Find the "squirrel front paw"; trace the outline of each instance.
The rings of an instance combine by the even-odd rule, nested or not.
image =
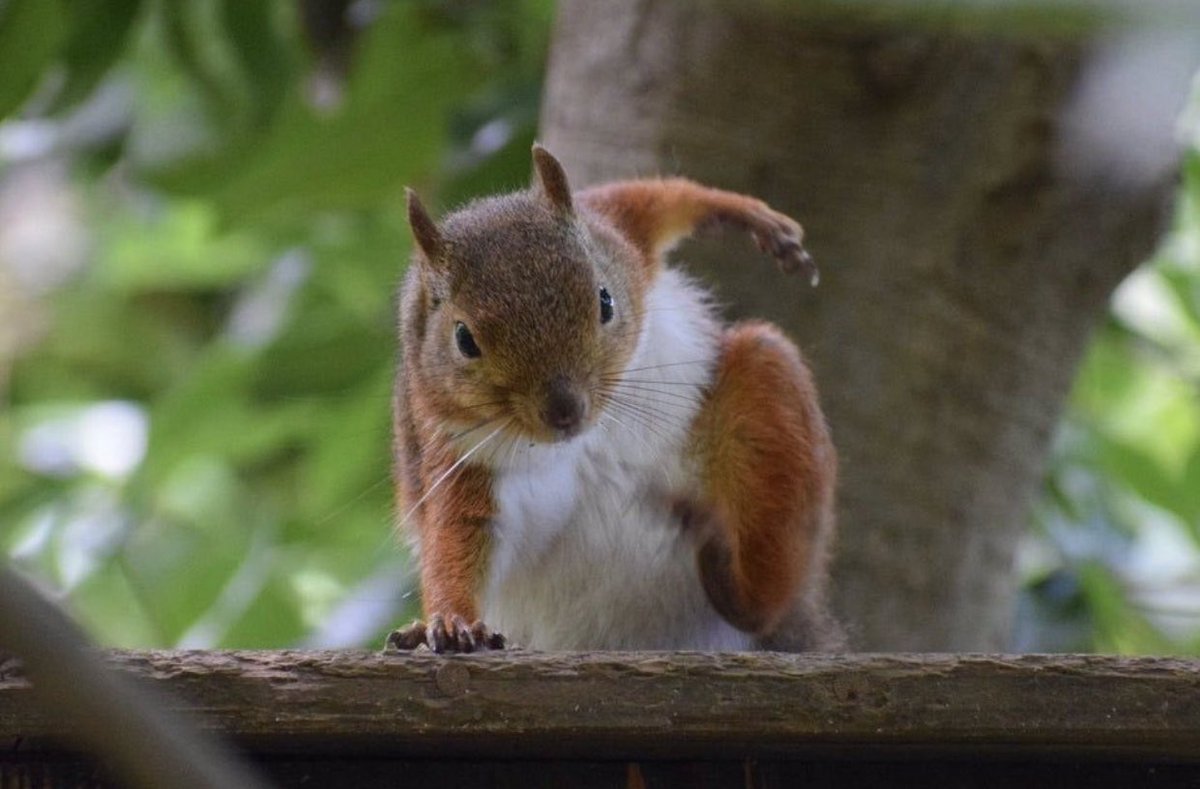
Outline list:
[[[491,631],[481,620],[469,625],[461,616],[453,615],[447,620],[442,614],[434,614],[429,619],[428,623],[418,620],[406,627],[394,631],[387,636],[384,651],[410,651],[424,645],[436,653],[469,653],[478,651],[499,650],[506,648],[504,635]]]
[[[764,205],[749,218],[750,231],[756,243],[762,251],[773,256],[784,273],[791,274],[799,272],[805,276],[813,287],[819,283],[819,271],[813,258],[803,247],[803,230],[798,222],[783,214],[775,211]]]

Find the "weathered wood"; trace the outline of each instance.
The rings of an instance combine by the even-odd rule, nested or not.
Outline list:
[[[1090,656],[878,655],[821,656],[764,654],[627,653],[540,654],[518,652],[450,657],[342,652],[183,652],[111,652],[109,664],[152,684],[260,758],[365,756],[396,758],[679,759],[743,760],[748,758],[856,761],[917,755],[937,758],[988,755],[1005,759],[1146,760],[1200,762],[1200,660]],[[34,706],[30,687],[18,665],[0,665],[0,751],[27,757],[61,748],[63,732]]]

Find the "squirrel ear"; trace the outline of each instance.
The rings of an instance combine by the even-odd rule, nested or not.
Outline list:
[[[415,191],[410,188],[406,188],[407,206],[409,224],[415,240],[427,259],[432,261],[438,257],[443,245],[441,233],[423,205]]]
[[[541,192],[553,209],[567,215],[573,212],[571,190],[562,166],[555,157],[540,145],[535,143],[532,150],[537,182]]]

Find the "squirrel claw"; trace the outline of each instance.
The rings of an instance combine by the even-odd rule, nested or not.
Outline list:
[[[789,274],[802,273],[813,287],[817,286],[819,282],[819,271],[813,258],[796,240],[788,239],[781,243],[778,249],[774,253],[783,272]]]
[[[819,271],[813,257],[802,247],[803,231],[799,224],[784,215],[771,211],[769,215],[753,233],[755,241],[762,250],[775,258],[781,270],[786,274],[802,273],[814,288],[819,282]]]
[[[796,261],[797,269],[805,275],[809,282],[810,286],[815,287],[819,284],[820,278],[820,271],[811,255],[805,249],[801,248],[797,250],[797,257]]]
[[[479,651],[500,650],[506,648],[504,635],[491,631],[481,620],[469,625],[461,616],[455,615],[448,620],[442,614],[433,614],[427,623],[419,620],[406,627],[394,631],[387,636],[384,651],[412,651],[424,645],[436,653],[468,653]]]
[[[427,643],[427,632],[425,623],[418,620],[407,627],[392,631],[387,637],[385,643],[384,651],[412,651]]]

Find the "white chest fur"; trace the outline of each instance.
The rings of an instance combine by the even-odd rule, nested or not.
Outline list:
[[[480,600],[484,621],[516,643],[533,649],[747,649],[751,638],[726,623],[709,604],[698,578],[694,548],[669,518],[666,495],[690,490],[697,480],[683,453],[689,430],[716,362],[718,327],[701,291],[677,271],[663,271],[648,295],[642,337],[615,398],[593,427],[567,444],[522,446],[495,468],[493,491],[496,505],[490,561]]]

